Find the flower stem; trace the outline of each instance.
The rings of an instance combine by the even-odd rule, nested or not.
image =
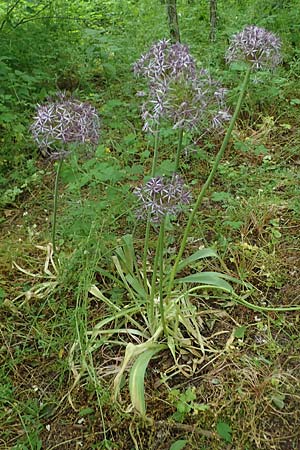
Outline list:
[[[176,155],[175,164],[175,170],[173,171],[177,172],[179,165],[180,157],[182,148],[183,132],[183,128],[179,128],[178,133],[178,143]]]
[[[219,151],[217,155],[210,173],[207,178],[199,194],[186,226],[179,250],[174,263],[170,276],[168,288],[168,297],[169,297],[173,288],[174,283],[174,279],[177,271],[178,265],[184,252],[191,227],[196,214],[199,207],[211,183],[218,168],[220,161],[223,156],[228,144],[236,121],[239,115],[241,109],[242,103],[250,78],[251,70],[250,65],[246,73],[240,89],[240,93],[235,110],[226,133]]]
[[[165,222],[166,218],[164,217],[162,220],[160,227],[159,242],[159,249],[158,247],[159,253],[159,306],[162,324],[162,325],[164,332],[166,338],[168,334],[165,319],[164,300],[163,285],[164,275],[163,271],[164,255],[163,256],[164,250],[164,244],[165,226]]]
[[[58,163],[57,171],[56,176],[54,190],[54,208],[53,213],[52,234],[52,239],[53,253],[56,253],[56,229],[57,215],[58,195],[58,183],[63,161],[63,158],[61,158]]]
[[[157,163],[158,155],[159,134],[159,130],[157,128],[155,132],[154,131],[155,137],[154,148],[154,152],[153,156],[151,173],[151,177],[154,177],[155,175]]]
[[[149,214],[147,220],[146,224],[145,237],[144,241],[143,258],[143,269],[142,269],[144,284],[145,289],[147,289],[147,258],[149,245],[150,229],[150,221]]]
[[[147,289],[147,258],[149,245],[150,231],[150,217],[147,218],[144,243],[143,256],[143,267],[142,269],[144,284],[145,289]],[[159,134],[159,130],[157,129],[156,129],[155,134],[154,152],[153,156],[151,173],[151,177],[155,176],[156,169],[158,156]]]
[[[155,297],[156,291],[157,273],[159,268],[159,308],[161,316],[162,326],[166,337],[167,335],[167,331],[165,321],[163,297],[163,255],[164,245],[165,223],[165,218],[163,218],[161,222],[160,227],[159,234],[156,247],[151,284],[151,288],[149,308],[149,322],[152,329],[154,326],[154,315]]]
[[[160,230],[159,236],[157,242],[154,260],[153,267],[152,277],[151,282],[151,289],[149,299],[149,322],[152,329],[154,325],[154,312],[155,292],[155,288],[157,276],[157,272],[160,253],[160,243],[161,227]]]

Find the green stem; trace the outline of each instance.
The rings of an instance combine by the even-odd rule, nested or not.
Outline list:
[[[151,224],[150,221],[150,217],[148,216],[146,224],[145,238],[144,242],[143,257],[143,269],[142,269],[144,284],[145,289],[147,290],[147,258],[149,245],[150,231]],[[158,128],[155,132],[154,154],[153,155],[151,174],[151,178],[155,176],[156,169],[158,157],[159,134]]]
[[[159,267],[159,279],[160,277],[159,286],[159,290],[160,302],[159,300],[160,311],[161,313],[161,302],[163,298],[163,294],[162,290],[163,290],[162,284],[163,280],[163,251],[164,245],[165,223],[165,219],[162,219],[159,230],[159,233],[156,245],[155,255],[154,259],[152,277],[151,282],[150,305],[149,315],[151,327],[153,327],[154,323],[154,307],[156,288],[155,290],[157,279],[157,272]],[[162,313],[162,319],[163,329],[165,330],[164,310]]]
[[[187,241],[191,227],[198,209],[211,183],[218,168],[221,159],[226,149],[228,144],[236,121],[240,112],[244,96],[249,82],[251,71],[250,65],[246,73],[240,89],[240,93],[235,110],[226,133],[219,151],[217,155],[210,173],[199,194],[186,226],[179,250],[170,275],[168,290],[168,298],[173,288],[174,280],[178,266],[186,246]]]
[[[159,131],[160,130],[156,129],[155,134],[154,151],[152,163],[151,176],[152,177],[156,176],[155,175],[157,163],[158,157],[158,153],[159,135]]]
[[[160,226],[159,243],[159,249],[158,247],[159,253],[159,305],[161,317],[162,324],[164,332],[165,338],[168,335],[167,330],[165,319],[164,302],[163,283],[164,277],[163,269],[164,257],[163,253],[164,251],[164,246],[165,224],[165,218],[163,218]]]
[[[157,272],[160,254],[160,243],[162,230],[162,226],[160,226],[160,230],[159,235],[157,242],[154,260],[153,267],[152,277],[151,282],[151,290],[149,300],[149,319],[150,327],[153,328],[154,324],[154,310],[155,294],[156,290],[155,289],[157,278]]]
[[[55,254],[56,250],[56,229],[57,215],[58,195],[58,186],[59,178],[63,162],[63,158],[61,158],[58,163],[57,171],[56,176],[54,190],[54,207],[53,214],[52,233],[52,241],[53,251]]]
[[[144,284],[145,289],[147,290],[147,258],[149,245],[150,231],[150,227],[151,225],[149,215],[147,218],[146,226],[144,243],[143,256],[143,269],[142,269]]]
[[[175,164],[175,170],[173,171],[177,172],[179,165],[180,157],[182,148],[183,134],[183,128],[179,128],[178,133],[178,143],[176,155]]]

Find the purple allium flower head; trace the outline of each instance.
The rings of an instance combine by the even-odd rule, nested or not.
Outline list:
[[[175,78],[185,73],[191,75],[195,73],[196,67],[195,59],[191,56],[187,45],[179,43],[171,44],[169,40],[163,39],[153,45],[147,53],[141,56],[141,57],[133,66],[134,73],[138,76],[143,76],[149,79],[149,81],[155,82],[159,79],[171,76]]]
[[[138,198],[140,202],[140,206],[137,211],[137,218],[145,220],[149,217],[152,223],[159,223],[164,216],[169,215],[177,215],[183,208],[183,207],[191,202],[191,193],[185,188],[183,180],[175,173],[172,178],[168,179],[164,177],[156,177],[152,178],[145,184],[135,188],[133,192]]]
[[[148,82],[148,91],[143,93],[144,101],[142,108],[142,117],[144,121],[144,131],[153,132],[162,118],[173,123],[173,128],[198,129],[207,129],[216,128],[216,123],[214,119],[220,110],[226,109],[224,105],[225,101],[226,89],[222,88],[216,81],[212,79],[207,71],[203,69],[197,71],[195,59],[190,55],[188,47],[180,43],[172,44],[167,40],[162,40],[152,46],[148,53],[142,56],[134,65],[134,73],[139,76],[143,76]],[[222,124],[228,119],[229,115],[224,117]],[[141,90],[137,95],[142,96]]]
[[[234,35],[231,39],[231,43],[227,51],[226,60],[228,63],[241,60],[250,63],[254,69],[274,69],[281,61],[281,40],[271,32],[256,26],[246,26],[242,32]]]
[[[82,143],[90,145],[96,145],[99,140],[99,117],[94,107],[88,103],[79,101],[72,98],[67,98],[64,93],[57,93],[57,100],[51,100],[47,103],[42,105],[38,105],[36,115],[33,123],[30,128],[34,139],[41,150],[45,152],[53,159],[58,159],[65,158],[69,153],[66,149],[65,144],[74,143]]]

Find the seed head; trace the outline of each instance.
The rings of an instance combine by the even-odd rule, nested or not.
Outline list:
[[[271,32],[256,26],[246,26],[242,32],[234,35],[231,39],[231,43],[227,51],[226,60],[229,64],[234,61],[245,61],[252,65],[253,69],[274,69],[281,61],[281,40]]]
[[[30,128],[34,139],[41,150],[47,154],[53,159],[59,159],[64,158],[70,153],[66,148],[66,144],[73,143],[82,143],[95,146],[99,140],[99,117],[94,107],[88,103],[79,101],[72,98],[67,98],[64,93],[57,93],[57,100],[51,100],[47,103],[42,105],[38,105],[36,115],[33,123]]]
[[[175,173],[172,178],[168,179],[164,177],[156,177],[152,178],[145,184],[139,187],[135,188],[134,193],[138,198],[140,202],[140,206],[137,211],[136,214],[139,219],[146,220],[149,216],[152,223],[158,223],[167,215],[177,215],[183,208],[183,207],[191,202],[191,193],[185,188],[183,180]]]

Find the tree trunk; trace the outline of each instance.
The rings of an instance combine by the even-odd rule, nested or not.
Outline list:
[[[217,0],[210,0],[210,41],[213,42],[215,41],[216,37],[217,18]]]
[[[167,0],[166,2],[168,18],[169,23],[170,35],[172,43],[180,42],[180,35],[178,18],[176,0]]]

